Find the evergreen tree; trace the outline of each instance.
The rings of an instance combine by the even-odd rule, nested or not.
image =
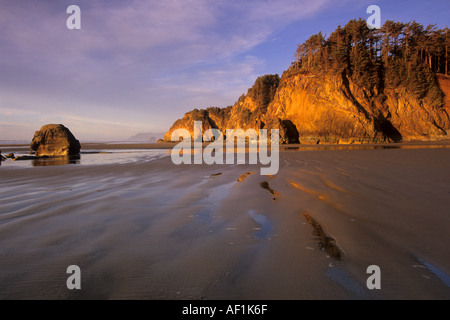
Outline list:
[[[273,99],[280,82],[280,78],[278,74],[273,75],[267,75],[258,77],[253,86],[248,92],[249,97],[251,97],[259,106],[263,108],[267,108],[267,107]]]
[[[435,25],[430,25],[425,28],[420,24],[414,21],[406,24],[388,20],[379,30],[372,30],[368,28],[364,19],[350,20],[344,27],[340,26],[327,38],[321,33],[312,36],[297,48],[295,66],[301,70],[312,72],[326,72],[341,73],[351,78],[353,82],[373,92],[382,93],[383,88],[395,88],[402,85],[419,99],[428,99],[434,106],[443,105],[443,95],[436,78],[436,72],[448,74],[449,61],[450,29],[438,30]]]

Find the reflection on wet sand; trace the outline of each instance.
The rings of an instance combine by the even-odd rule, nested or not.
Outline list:
[[[63,156],[61,157],[53,157],[37,158],[33,160],[32,161],[32,165],[33,167],[46,166],[54,166],[70,164],[76,164],[80,163],[80,156]]]
[[[332,150],[376,150],[399,149],[431,149],[450,148],[450,145],[446,144],[388,144],[369,144],[365,145],[361,144],[353,145],[327,145],[323,144],[321,145],[291,145],[281,146],[281,150],[286,151],[309,151]]]

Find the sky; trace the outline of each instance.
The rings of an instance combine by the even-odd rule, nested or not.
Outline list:
[[[383,24],[386,20],[407,22],[414,20],[425,25],[436,24],[439,29],[449,25],[450,5],[449,0],[410,0],[406,1],[342,0],[137,0],[0,0],[0,140],[31,140],[35,131],[45,124],[62,123],[81,141],[121,141],[141,132],[166,132],[175,121],[194,108],[223,107],[233,104],[254,82],[257,77],[266,74],[281,74],[291,63],[298,44],[320,31],[328,35],[339,25],[345,25],[350,19],[370,17],[366,12],[368,5],[379,5]],[[72,14],[66,12],[70,5],[80,6],[81,29],[68,29],[66,22]]]

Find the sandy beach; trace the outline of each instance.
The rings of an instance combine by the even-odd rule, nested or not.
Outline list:
[[[449,1],[331,1],[327,0],[229,1],[37,1],[0,1],[0,300],[151,300],[147,315],[172,319],[188,317],[289,319],[295,316],[308,316],[307,311],[322,312],[323,308],[301,308],[303,300],[450,300],[450,56]],[[343,312],[330,308],[334,318]]]
[[[274,176],[261,176],[256,165],[174,165],[164,149],[157,156],[129,153],[134,161],[102,162],[103,154],[88,154],[89,150],[122,149],[127,146],[84,146],[80,162],[66,165],[34,167],[28,164],[3,163],[0,170],[0,299],[287,299],[450,299],[450,258],[448,247],[450,240],[450,148],[445,144],[434,147],[416,145],[412,148],[341,148],[337,150],[320,150],[292,147],[280,151],[280,171]],[[78,264],[82,274],[82,290],[71,291],[66,288],[66,267]],[[381,270],[381,290],[368,290],[366,268],[377,264]],[[1,146],[3,152],[20,148]],[[85,157],[98,160],[83,163]]]

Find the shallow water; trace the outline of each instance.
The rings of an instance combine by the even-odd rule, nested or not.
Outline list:
[[[347,274],[347,273],[336,267],[334,268],[329,268],[327,271],[327,276],[334,281],[350,292],[354,293],[356,295],[361,298],[367,298],[367,295],[363,287],[359,284]]]
[[[39,158],[31,160],[22,160],[14,161],[8,160],[0,163],[0,166],[4,166],[21,168],[26,167],[57,166],[62,165],[97,165],[120,164],[136,163],[141,162],[150,161],[170,155],[170,150],[158,149],[145,150],[139,149],[119,149],[117,150],[97,150],[81,151],[80,156]],[[18,152],[13,152],[16,157],[28,155],[24,152],[20,151]]]
[[[444,271],[430,263],[418,257],[417,260],[421,263],[430,271],[438,277],[446,286],[450,288],[450,276]]]
[[[260,225],[260,228],[254,234],[254,238],[262,240],[262,239],[266,239],[270,236],[272,229],[272,225],[268,219],[267,218],[267,217],[261,214],[257,214],[254,210],[249,210],[249,214],[256,223]]]

